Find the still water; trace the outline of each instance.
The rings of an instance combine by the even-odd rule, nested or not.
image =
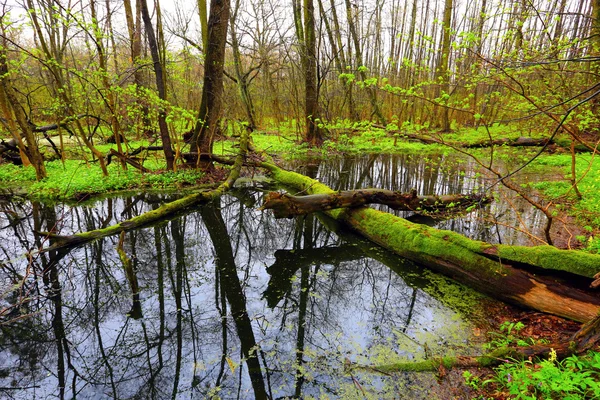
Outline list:
[[[119,237],[109,237],[69,251],[40,253],[34,251],[48,245],[47,238],[35,232],[50,231],[66,234],[105,227],[152,209],[176,196],[150,193],[103,199],[82,206],[48,205],[8,198],[0,203],[0,398],[31,399],[67,398],[94,399],[176,399],[330,398],[427,398],[436,382],[433,375],[398,374],[392,377],[364,369],[350,370],[349,365],[379,365],[401,360],[418,360],[431,355],[476,353],[479,339],[473,336],[474,325],[466,315],[471,315],[478,294],[418,267],[313,216],[287,220],[275,220],[270,213],[257,210],[262,194],[254,189],[240,189],[216,203],[199,207],[187,214],[155,226],[127,233],[121,237],[125,258],[118,257]],[[338,189],[373,187],[441,194],[475,191],[488,183],[466,163],[448,163],[420,158],[379,156],[335,159],[296,167]],[[483,240],[513,242],[523,240],[506,224],[491,224],[489,220],[507,213],[498,202],[459,219],[427,222]],[[521,206],[521,212],[533,222],[537,215]]]

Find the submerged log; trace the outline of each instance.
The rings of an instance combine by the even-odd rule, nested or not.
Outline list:
[[[492,199],[481,194],[433,196],[417,196],[416,191],[404,193],[389,190],[375,189],[362,189],[358,190],[342,191],[329,194],[325,193],[302,196],[294,196],[271,191],[266,197],[262,209],[272,209],[276,218],[290,218],[294,216],[303,215],[315,212],[348,207],[357,207],[373,203],[386,205],[395,210],[410,211],[420,214],[438,214],[442,212],[454,213],[463,211],[471,207],[489,203]]]
[[[577,275],[583,278],[587,286],[600,268],[600,256],[571,250],[559,250],[551,246],[524,247],[520,246],[495,245],[467,238],[457,233],[411,223],[402,218],[370,208],[355,209],[331,210],[328,214],[374,242],[402,256],[450,277],[475,289],[505,302],[583,322],[588,321],[596,316],[600,310],[600,296],[582,288],[551,276],[544,276],[545,269],[566,271],[567,280],[577,281]],[[335,192],[322,183],[297,173],[287,171],[269,163],[263,163],[277,182],[300,192],[311,194],[330,194]]]
[[[522,361],[533,357],[546,358],[553,352],[558,361],[575,354],[581,354],[589,350],[593,350],[600,344],[600,314],[585,324],[571,337],[569,341],[545,344],[539,344],[523,347],[502,347],[481,356],[456,356],[436,357],[421,361],[409,361],[390,364],[372,366],[352,365],[356,368],[365,369],[383,373],[406,371],[417,372],[434,372],[439,371],[441,367],[448,369],[455,368],[488,367],[493,367],[507,362],[508,358]]]

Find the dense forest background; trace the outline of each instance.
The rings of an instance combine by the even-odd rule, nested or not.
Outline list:
[[[598,125],[597,106],[600,35],[598,0],[406,0],[293,0],[289,1],[199,0],[193,6],[182,1],[117,1],[15,0],[2,2],[0,25],[2,40],[2,90],[0,103],[5,131],[13,133],[50,124],[71,123],[71,131],[94,152],[94,137],[114,137],[118,146],[124,137],[146,137],[174,143],[175,153],[183,144],[182,133],[193,130],[199,116],[205,68],[219,62],[206,63],[211,44],[226,37],[223,99],[213,107],[221,129],[230,121],[243,121],[255,128],[271,129],[292,128],[300,138],[318,144],[352,122],[369,121],[392,130],[455,130],[465,126],[488,126],[493,123],[516,123],[524,133],[551,132],[560,126],[572,139],[594,146]],[[220,37],[214,30],[221,25]]]

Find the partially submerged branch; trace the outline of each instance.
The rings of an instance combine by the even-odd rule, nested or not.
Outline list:
[[[51,246],[41,250],[46,251],[75,246],[101,238],[121,233],[121,232],[141,228],[158,222],[185,209],[202,202],[206,202],[219,197],[233,186],[238,177],[246,155],[249,133],[244,132],[240,138],[240,148],[239,153],[226,180],[213,190],[207,191],[203,191],[189,195],[175,201],[165,204],[154,210],[149,211],[145,213],[122,222],[105,228],[84,232],[76,233],[72,235],[66,236],[57,235],[52,233],[42,233],[50,238],[51,242]]]
[[[420,372],[436,372],[442,367],[447,369],[456,368],[487,367],[493,367],[507,362],[507,359],[524,360],[531,358],[546,358],[552,351],[559,360],[575,354],[581,354],[598,346],[600,339],[600,314],[593,319],[583,325],[572,337],[569,341],[547,344],[541,344],[523,347],[502,347],[481,356],[457,356],[435,357],[421,361],[409,361],[373,366],[353,365],[354,368],[366,369],[383,373],[387,373],[403,371]]]
[[[276,218],[290,218],[294,216],[340,208],[353,207],[358,207],[368,204],[384,204],[395,210],[412,211],[419,214],[435,214],[443,212],[455,213],[490,202],[490,198],[481,194],[434,196],[417,196],[416,191],[404,193],[389,190],[375,189],[361,189],[357,190],[343,191],[329,194],[324,193],[305,196],[296,196],[274,192],[269,193],[265,199],[262,209],[272,209]]]

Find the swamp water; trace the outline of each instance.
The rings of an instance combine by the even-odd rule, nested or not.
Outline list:
[[[33,232],[54,230],[63,234],[105,227],[160,206],[170,195],[145,194],[105,199],[81,206],[49,205],[12,200],[0,203],[0,398],[17,399],[79,398],[83,399],[252,398],[436,398],[429,394],[437,384],[433,374],[398,374],[389,376],[366,370],[348,370],[350,364],[380,365],[402,360],[419,360],[428,355],[475,354],[482,338],[473,337],[474,324],[464,315],[485,312],[476,308],[481,296],[345,232],[337,232],[333,223],[312,217],[276,221],[270,213],[257,210],[262,195],[250,189],[239,189],[214,204],[202,206],[181,217],[124,235],[122,245],[128,260],[124,263],[117,251],[120,237],[109,237],[69,251],[24,256],[28,251],[48,245],[44,237]],[[320,164],[305,163],[297,168],[336,188],[375,187],[406,191],[415,188],[421,194],[470,192],[487,183],[465,163],[453,163],[451,168],[430,167],[442,161],[398,156],[330,159]],[[506,225],[482,224],[483,210],[464,217],[435,223],[439,228],[452,229],[482,240],[512,242],[522,240]],[[498,201],[485,208],[496,216],[508,213]],[[529,221],[539,219],[533,211],[521,210]]]

